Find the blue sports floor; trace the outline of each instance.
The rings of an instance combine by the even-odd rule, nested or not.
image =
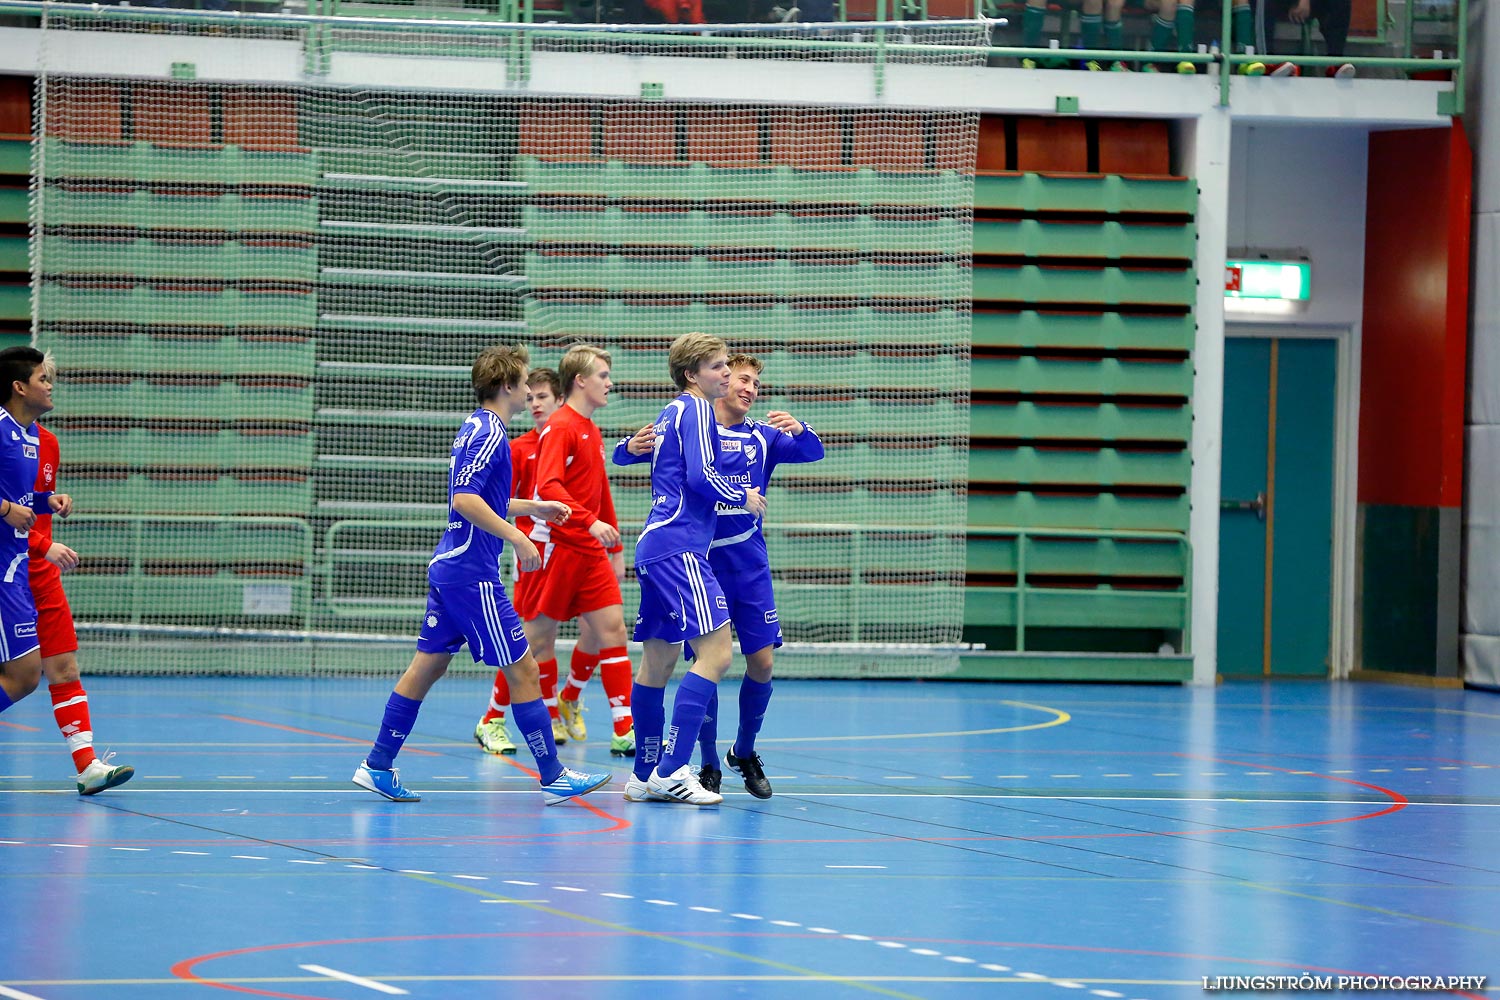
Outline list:
[[[622,801],[625,764],[607,756],[607,711],[596,683],[584,696],[596,734],[562,756],[616,769],[619,781],[579,802],[546,809],[520,758],[485,756],[469,737],[489,690],[484,677],[452,674],[436,686],[398,763],[421,803],[388,803],[350,784],[394,679],[237,680],[104,677],[88,680],[96,733],[138,771],[132,783],[85,800],[73,792],[70,763],[40,694],[0,716],[0,909],[9,932],[0,954],[0,997],[69,1000],[210,998],[232,994],[294,998],[797,998],[1202,998],[1202,977],[1328,975],[1489,976],[1485,987],[1450,990],[1473,998],[1500,994],[1500,696],[1369,684],[1229,683],[1218,688],[779,681],[760,746],[777,794],[765,802],[736,791],[716,810]],[[734,682],[727,683],[723,733],[733,727]]]

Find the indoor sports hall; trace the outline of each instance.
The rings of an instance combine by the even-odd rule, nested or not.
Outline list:
[[[174,1],[169,7],[0,0],[0,474],[10,573],[0,588],[0,825],[1,999],[156,1000],[229,994],[294,998],[1075,997],[1168,1000],[1218,993],[1494,996],[1500,971],[1500,585],[1500,442],[1496,83],[1475,54],[1500,38],[1483,4],[1373,0],[1177,5],[730,0]],[[689,785],[721,777],[723,802],[698,806],[659,794],[648,714],[604,690],[608,641],[566,622],[536,698],[462,650],[430,692],[406,698],[402,672],[436,624],[434,546],[471,520],[455,498],[468,428],[496,418],[487,456],[557,426],[519,382],[476,396],[476,357],[524,344],[533,374],[592,344],[593,420],[616,515],[624,624],[658,592],[635,547],[663,501],[660,437],[680,382],[668,348],[693,332],[761,365],[735,424],[719,407],[702,454],[769,476],[764,519],[706,549],[762,538],[775,597],[734,635],[780,634],[771,686],[741,646],[708,708],[680,663],[666,693],[662,759],[696,737]],[[502,635],[528,544],[551,559],[563,536],[529,528],[508,543],[477,637]],[[659,439],[650,461],[613,465],[610,450],[648,425]],[[558,803],[556,766],[609,780]],[[811,433],[819,445],[792,461],[771,444]],[[543,713],[552,668],[565,712]],[[543,502],[541,483],[505,498]]]

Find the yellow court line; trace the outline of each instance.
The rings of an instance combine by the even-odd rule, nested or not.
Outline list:
[[[1071,714],[1061,710],[1017,701],[1001,700],[1002,704],[1053,714],[1053,718],[1043,722],[1007,727],[975,730],[893,734],[871,733],[856,735],[766,738],[757,736],[757,743],[776,743],[825,742],[867,740],[871,739],[890,740],[921,739],[1014,733],[1054,727],[1071,721]]]
[[[1382,915],[1489,935],[1500,935],[1500,930],[1470,925],[1412,914],[1384,908],[1329,898],[1253,882],[1242,883],[1251,888],[1334,905]]]

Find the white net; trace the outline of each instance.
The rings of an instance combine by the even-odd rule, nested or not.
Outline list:
[[[78,621],[103,652],[90,669],[284,671],[390,667],[404,658],[425,598],[425,564],[444,520],[448,443],[470,404],[468,365],[490,343],[528,343],[535,365],[554,365],[567,346],[584,340],[613,352],[615,392],[595,421],[612,437],[646,424],[672,395],[665,347],[683,331],[711,331],[766,363],[758,412],[783,408],[814,426],[829,449],[823,462],[778,470],[766,524],[790,669],[802,658],[818,672],[938,671],[962,630],[968,425],[972,187],[977,115],[965,112],[652,99],[662,84],[630,81],[645,97],[595,96],[622,63],[666,81],[768,77],[814,84],[827,73],[860,73],[875,97],[905,74],[976,63],[985,28],[969,23],[669,35],[387,21],[334,26],[317,20],[107,16],[49,13],[44,32],[34,206],[37,345],[54,351],[63,374],[50,424],[62,441],[62,482],[84,512],[58,530],[86,559],[67,583]],[[644,519],[648,493],[641,469],[611,477],[628,546]],[[85,67],[132,65],[137,49],[211,82],[100,75]],[[236,80],[273,58],[300,83]]]

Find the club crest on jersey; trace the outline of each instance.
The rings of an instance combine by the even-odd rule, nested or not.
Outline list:
[[[438,624],[438,617],[435,615],[429,614],[426,619],[426,623],[429,628],[435,628]]]
[[[47,463],[42,467],[43,481],[49,485],[54,481],[55,469],[51,463]]]
[[[748,462],[754,463],[756,461],[757,451],[757,445],[747,443],[744,448],[744,453]]]
[[[738,440],[729,438],[721,439],[721,451],[726,452],[740,452],[742,449],[742,443]]]

